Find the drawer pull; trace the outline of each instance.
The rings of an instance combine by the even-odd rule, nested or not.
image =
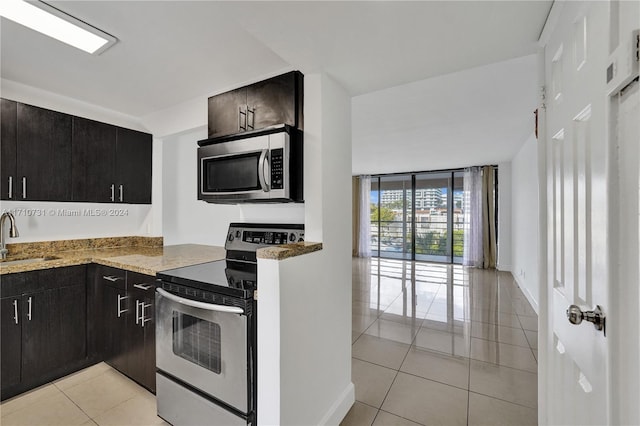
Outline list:
[[[146,284],[140,283],[138,284],[134,284],[133,287],[143,290],[145,290],[145,291],[150,289],[154,286],[150,284]]]
[[[123,279],[122,277],[108,276],[103,276],[103,280],[104,279],[111,282],[116,282]]]

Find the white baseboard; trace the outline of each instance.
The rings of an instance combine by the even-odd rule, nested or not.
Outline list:
[[[512,272],[512,267],[511,265],[507,265],[497,264],[496,267],[497,270],[507,272]]]
[[[350,382],[343,392],[339,396],[322,418],[318,425],[328,425],[330,426],[339,425],[355,402],[355,388],[352,382]]]
[[[523,293],[529,302],[536,313],[538,316],[539,314],[539,308],[538,303],[530,292],[528,288],[525,284],[520,276],[516,276],[516,275],[512,273],[512,275]]]

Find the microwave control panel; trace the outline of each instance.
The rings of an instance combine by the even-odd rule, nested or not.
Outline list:
[[[284,175],[284,151],[282,148],[278,148],[271,151],[271,189],[283,189]]]

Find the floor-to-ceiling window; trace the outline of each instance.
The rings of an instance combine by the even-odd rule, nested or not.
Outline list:
[[[371,176],[371,243],[372,255],[378,257],[453,263],[462,263],[464,234],[464,170],[446,170],[448,171],[426,172]]]

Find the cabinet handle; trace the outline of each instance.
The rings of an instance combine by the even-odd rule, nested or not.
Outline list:
[[[247,131],[247,112],[242,110],[242,106],[239,106],[238,123],[239,130]],[[242,124],[242,119],[244,115],[244,127]]]
[[[121,309],[121,301],[130,298],[127,296],[120,296],[120,294],[118,294],[117,297],[117,314],[118,318],[120,318],[122,313],[124,313],[128,311],[128,309]]]
[[[247,122],[248,120],[248,115],[251,114],[251,124],[247,123],[246,127],[252,129],[250,130],[254,130],[255,122],[255,107],[252,109],[248,107],[247,108]]]
[[[103,276],[103,280],[104,279],[111,282],[116,282],[123,279],[122,277],[108,276]]]
[[[141,327],[144,327],[144,324],[147,322],[151,321],[151,318],[146,319],[145,316],[145,309],[152,306],[150,305],[152,304],[145,304],[144,302],[140,302],[141,308]]]
[[[123,185],[121,185],[123,184],[119,185],[119,201],[122,202],[123,202]]]
[[[111,192],[111,201],[114,202],[115,200],[115,184],[111,184],[111,188],[110,186]]]
[[[27,198],[27,179],[28,178],[24,177],[22,179],[22,198],[25,199]]]
[[[8,179],[8,198],[11,199],[13,198],[13,180],[12,176],[9,176]]]
[[[28,299],[28,310],[27,317],[30,322],[32,319],[32,299],[31,295]]]
[[[140,283],[138,284],[134,284],[133,287],[143,290],[148,290],[154,286],[150,284],[146,284]]]
[[[18,301],[16,300],[13,301],[14,311],[14,318],[15,324],[19,324],[18,309]]]
[[[140,317],[139,313],[140,303],[137,299],[136,302],[136,324],[139,324]]]

